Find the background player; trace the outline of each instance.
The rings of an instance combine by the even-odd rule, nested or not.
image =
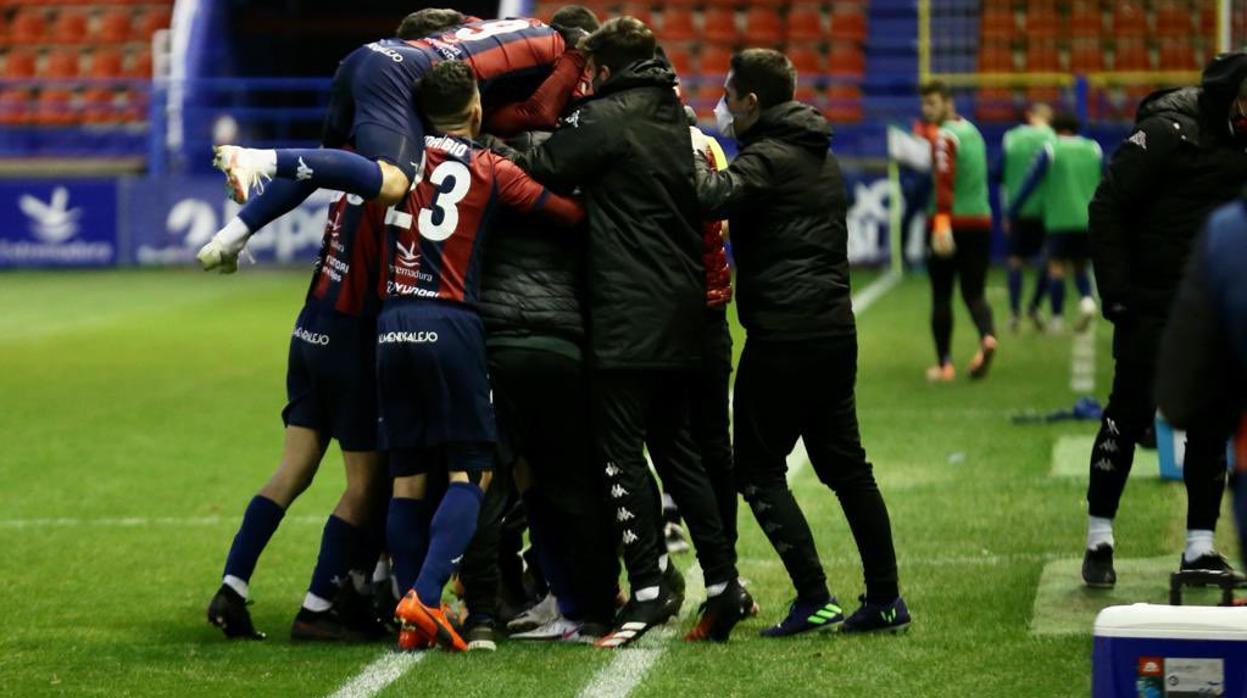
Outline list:
[[[432,639],[448,649],[463,650],[467,646],[440,608],[442,589],[475,532],[481,501],[493,464],[496,430],[488,380],[483,327],[474,307],[478,299],[480,251],[494,207],[502,205],[524,212],[542,213],[567,226],[583,220],[583,209],[573,201],[549,193],[510,162],[470,141],[479,133],[483,116],[477,84],[467,64],[447,61],[431,69],[421,87],[421,105],[436,134],[425,138],[427,153],[421,179],[407,200],[408,217],[389,229],[385,260],[384,307],[377,328],[381,440],[389,454],[394,487],[387,525],[387,535],[400,587],[409,590],[395,612],[405,625],[399,645],[410,648]],[[449,486],[435,510],[426,498],[428,475],[448,472]]]
[[[1002,143],[1002,180],[1001,184],[1002,210],[1008,210],[1017,200],[1027,173],[1035,156],[1055,136],[1050,125],[1052,117],[1051,107],[1044,103],[1035,103],[1026,112],[1026,123],[1013,127],[1005,133]],[[1019,208],[1014,217],[1007,218],[1008,270],[1007,282],[1010,310],[1009,329],[1014,332],[1019,330],[1023,281],[1023,268],[1043,252],[1044,230],[1039,200],[1032,200]],[[1037,319],[1038,307],[1046,287],[1047,276],[1042,269],[1036,275],[1035,289],[1028,307],[1028,315],[1040,326]]]
[[[1100,182],[1103,165],[1102,149],[1095,141],[1078,135],[1079,122],[1073,115],[1061,114],[1052,121],[1057,137],[1040,149],[1008,213],[1011,219],[1037,202],[1043,218],[1039,221],[1047,235],[1047,274],[1051,305],[1050,330],[1059,331],[1062,327],[1066,271],[1072,271],[1075,285],[1080,297],[1079,316],[1075,329],[1081,332],[1088,327],[1098,311],[1092,292],[1087,266],[1090,253],[1088,237],[1088,207]]]

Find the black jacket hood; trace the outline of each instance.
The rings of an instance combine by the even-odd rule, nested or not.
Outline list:
[[[659,58],[654,58],[632,63],[611,76],[594,90],[594,96],[602,96],[615,92],[640,87],[663,87],[674,88],[677,82],[676,75],[665,61]]]
[[[795,144],[810,151],[826,153],[832,133],[831,127],[821,113],[812,106],[795,101],[789,101],[774,105],[764,110],[755,124],[739,138],[742,144],[748,144],[766,138],[773,138]]]
[[[1200,86],[1168,89],[1155,92],[1145,98],[1138,108],[1136,123],[1159,115],[1183,122],[1196,134],[1203,132],[1221,135],[1228,134],[1227,121],[1231,103],[1237,95],[1240,86],[1247,77],[1247,53],[1238,52],[1219,55],[1210,62],[1203,72]]]

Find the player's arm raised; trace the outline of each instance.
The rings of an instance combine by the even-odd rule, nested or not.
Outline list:
[[[531,130],[552,130],[556,125],[559,117],[570,101],[584,71],[586,60],[581,52],[571,48],[556,60],[551,73],[527,100],[505,105],[491,112],[486,121],[485,130],[504,137]]]
[[[585,219],[585,211],[583,205],[573,198],[551,192],[528,175],[515,164],[498,156],[495,163],[495,179],[498,195],[503,204],[520,212],[541,215],[560,225],[568,227],[577,225]]]

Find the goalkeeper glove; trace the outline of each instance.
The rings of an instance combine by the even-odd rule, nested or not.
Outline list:
[[[956,249],[951,224],[951,217],[947,214],[936,214],[933,219],[931,248],[935,255],[941,257],[950,257],[955,253]]]

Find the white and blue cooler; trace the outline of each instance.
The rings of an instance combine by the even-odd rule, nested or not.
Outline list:
[[[1105,608],[1096,618],[1094,629],[1093,669],[1093,698],[1201,698],[1218,696],[1241,698],[1247,696],[1247,607],[1217,607],[1135,604]]]

